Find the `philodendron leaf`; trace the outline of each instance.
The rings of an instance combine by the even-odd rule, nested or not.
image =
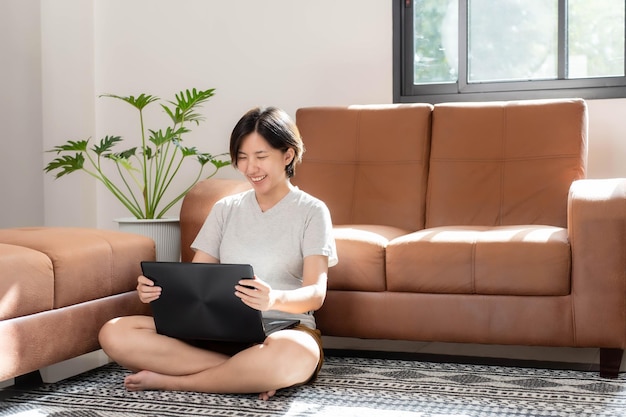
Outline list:
[[[88,140],[72,141],[68,141],[63,145],[56,146],[52,149],[46,152],[54,152],[58,153],[66,151],[70,151],[83,152],[87,150],[88,141]]]
[[[200,122],[200,121],[204,121],[205,119],[201,114],[197,113],[193,113],[190,111],[186,113],[185,112],[184,119],[187,121],[195,122],[198,126]]]
[[[147,147],[143,148],[143,152],[146,157],[148,160],[152,158],[154,155],[153,156],[153,151],[151,147]]]
[[[182,135],[191,131],[191,130],[183,126],[181,126],[174,131],[174,135],[179,139],[177,140],[182,140],[181,137]]]
[[[177,117],[172,111],[170,108],[164,105],[162,103],[161,106],[164,110],[169,116],[174,123],[176,123]]]
[[[163,104],[161,104],[161,106],[164,110],[170,117],[172,120],[174,124],[180,124],[186,120],[184,117],[184,114],[179,107],[175,107],[173,112],[170,108]]]
[[[130,159],[130,157],[135,156],[137,148],[138,147],[134,147],[118,153],[114,154],[116,155],[122,159]]]
[[[168,107],[162,104],[161,105],[162,107],[170,117],[175,124],[179,124],[185,121],[197,122],[196,124],[205,119],[198,113],[193,113],[194,108],[202,104],[214,95],[215,89],[199,90],[195,89],[182,91],[175,95],[176,101],[168,101],[173,105],[175,110],[173,111]]]
[[[101,155],[106,152],[110,151],[115,144],[122,141],[122,138],[119,136],[108,136],[108,135],[101,139],[100,144],[93,146],[93,150],[97,155]]]
[[[120,165],[128,171],[134,171],[139,172],[140,170],[132,165],[129,158],[124,153],[132,151],[133,156],[136,148],[132,148],[131,150],[126,151],[122,153],[109,154],[105,155],[108,158],[116,162],[115,163]]]
[[[218,169],[230,165],[231,163],[230,161],[224,160],[211,159],[210,162]]]
[[[73,155],[65,155],[55,159],[48,164],[44,169],[45,172],[50,172],[56,170],[60,170],[56,173],[55,178],[59,178],[65,175],[81,169],[83,168],[84,162],[84,156],[80,153]]]
[[[132,96],[121,96],[110,94],[104,94],[99,97],[106,97],[118,99],[124,101],[133,106],[139,110],[141,110],[149,104],[155,101],[159,100],[159,98],[155,96],[149,95],[143,93],[136,97]]]
[[[195,147],[183,147],[182,137],[189,132],[192,122],[199,123],[203,118],[199,107],[214,95],[214,89],[200,90],[195,89],[180,91],[173,101],[167,101],[164,106],[158,97],[147,94],[122,96],[111,94],[103,94],[98,97],[112,98],[122,101],[137,109],[141,128],[140,144],[133,148],[118,152],[119,148],[125,149],[128,145],[121,145],[124,140],[121,136],[108,135],[99,140],[91,140],[69,141],[48,151],[57,153],[57,158],[45,166],[44,171],[53,174],[58,178],[78,170],[83,170],[87,174],[101,181],[128,210],[138,218],[147,218],[160,217],[184,196],[186,191],[176,196],[173,200],[156,210],[161,205],[160,201],[172,178],[178,171],[183,160],[192,155],[202,165],[193,184],[198,181],[209,162],[219,169],[230,164],[230,162],[218,160],[212,154],[202,153]],[[164,126],[162,130],[150,130],[148,125],[144,125],[144,110],[150,103],[158,103],[174,123],[170,123],[170,127]],[[117,176],[109,178],[109,172],[102,165],[107,163],[113,164],[116,172],[110,174]],[[115,184],[116,180],[124,182],[124,188],[119,188]],[[137,187],[131,187],[130,176]],[[143,195],[145,204],[139,204]],[[214,175],[217,169],[209,175]]]
[[[198,154],[198,151],[196,147],[187,147],[179,146],[179,148],[184,158],[185,157],[196,155]]]
[[[133,171],[140,172],[140,170],[132,165],[129,159],[120,159],[119,162],[125,169],[129,171]]]
[[[216,159],[214,156],[208,153],[199,153],[198,155],[197,153],[197,158],[201,165],[203,166],[208,163],[210,162],[218,169],[222,167],[230,165],[230,161],[225,161]]]
[[[165,132],[161,129],[157,131],[149,130],[150,134],[149,141],[153,143],[157,147],[161,146],[166,143],[171,141],[176,138],[176,134],[171,127],[167,127]]]

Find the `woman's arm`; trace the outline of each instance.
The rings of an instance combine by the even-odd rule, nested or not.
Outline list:
[[[212,256],[200,250],[197,250],[194,255],[192,262],[203,263],[219,263],[219,259],[215,258]]]
[[[312,255],[304,258],[303,277],[302,287],[294,290],[274,290],[266,283],[258,278],[254,280],[242,280],[240,285],[236,287],[236,294],[243,302],[251,307],[262,311],[275,310],[298,314],[319,309],[322,305],[326,295],[328,263],[328,257],[321,255]],[[251,286],[255,289],[247,288],[241,285]]]

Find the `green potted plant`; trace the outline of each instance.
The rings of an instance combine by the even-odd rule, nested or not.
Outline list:
[[[144,111],[149,105],[161,101],[158,97],[141,93],[137,97],[106,94],[99,97],[117,99],[130,105],[138,111],[140,132],[140,142],[124,150],[115,150],[125,140],[121,137],[107,135],[95,144],[90,144],[90,139],[78,140],[68,140],[65,144],[55,147],[47,152],[54,152],[59,156],[47,164],[44,169],[46,173],[52,173],[58,178],[79,171],[85,172],[99,181],[125,206],[135,219],[145,219],[162,220],[166,212],[183,197],[200,179],[212,177],[221,168],[230,164],[228,160],[219,159],[225,153],[216,156],[198,151],[195,147],[184,147],[182,136],[191,131],[189,125],[198,124],[205,119],[198,111],[199,107],[214,95],[214,89],[198,90],[194,88],[177,93],[174,100],[159,105],[169,117],[170,123],[167,127],[156,130],[148,129],[144,124]],[[166,201],[166,192],[186,160],[195,160],[198,165],[197,174],[189,181],[183,191],[176,193]],[[105,168],[107,163],[113,164],[116,181]],[[203,175],[206,166],[212,166],[212,171],[207,175]]]

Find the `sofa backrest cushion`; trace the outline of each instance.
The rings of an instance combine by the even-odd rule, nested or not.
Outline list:
[[[306,148],[301,166],[297,167],[293,183],[305,191],[323,200],[329,208],[334,224],[368,224],[392,226],[410,230],[423,229],[432,106],[428,104],[395,104],[340,107],[312,107],[299,109],[296,114],[296,121]]]
[[[185,196],[182,202],[180,213],[181,255],[182,262],[191,262],[196,252],[190,246],[193,242],[205,221],[210,211],[216,202],[222,198],[227,196],[246,191],[251,188],[251,184],[246,180],[210,178],[198,182]]]
[[[572,182],[585,177],[587,150],[587,115],[585,102],[580,99],[536,100],[510,102],[438,104],[434,106],[426,212],[426,227],[458,225],[490,226],[524,224],[539,224],[566,227],[567,203],[568,190]]]

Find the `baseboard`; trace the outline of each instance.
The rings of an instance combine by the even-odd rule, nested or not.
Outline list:
[[[599,372],[599,349],[589,348],[547,347],[537,346],[489,345],[462,343],[417,342],[400,340],[366,339],[323,336],[324,350],[329,356],[355,356],[359,357],[444,362],[542,368],[553,369],[567,369]],[[626,361],[623,360],[621,372],[626,371]]]
[[[0,381],[0,389],[2,389],[11,386],[15,384],[15,380],[14,378],[10,378],[10,379],[2,381]]]
[[[53,383],[79,374],[104,365],[110,362],[109,357],[101,350],[97,350],[65,361],[54,364],[44,368],[40,369],[40,373],[43,383]]]

